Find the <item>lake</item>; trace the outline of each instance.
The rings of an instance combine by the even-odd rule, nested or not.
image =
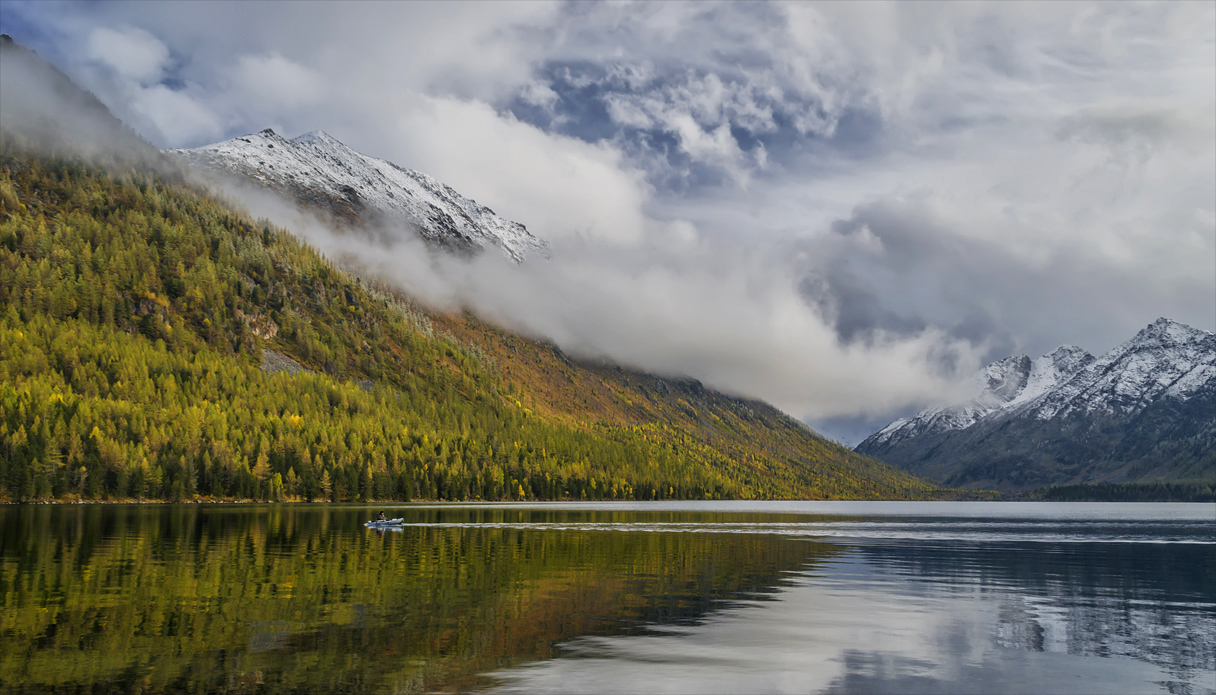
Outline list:
[[[672,502],[358,505],[106,505],[0,506],[0,693],[93,692],[373,693],[474,691],[520,693],[1216,693],[1216,505],[1065,503]],[[371,530],[361,524],[381,509],[407,522],[400,530]]]

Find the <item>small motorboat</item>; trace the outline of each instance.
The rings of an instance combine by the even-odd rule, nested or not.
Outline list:
[[[365,526],[371,528],[382,528],[399,527],[404,524],[404,518],[395,518],[397,519],[375,520],[369,521],[365,523]]]

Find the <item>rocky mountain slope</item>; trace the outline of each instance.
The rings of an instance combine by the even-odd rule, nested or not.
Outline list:
[[[453,251],[474,252],[493,246],[517,262],[531,255],[546,255],[547,244],[534,236],[521,224],[505,219],[431,177],[355,151],[322,131],[314,131],[289,140],[269,129],[195,149],[166,151],[171,155],[214,173],[239,176],[294,199],[302,205],[326,211],[339,220],[390,236],[407,227],[430,243]]]
[[[1097,358],[1074,346],[1064,346],[1035,360],[1020,354],[989,365],[976,376],[977,395],[967,403],[922,411],[913,417],[897,420],[862,442],[855,450],[915,473],[952,485],[1018,490],[1047,485],[1216,478],[1216,335],[1162,317],[1138,333],[1134,338]]]

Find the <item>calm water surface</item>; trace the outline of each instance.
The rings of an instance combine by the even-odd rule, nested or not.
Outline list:
[[[1216,505],[1012,503],[807,503],[726,503],[418,505],[383,507],[408,522],[402,530],[374,531],[361,526],[378,508],[350,505],[195,505],[0,507],[0,692],[262,692],[777,693],[1216,693]]]

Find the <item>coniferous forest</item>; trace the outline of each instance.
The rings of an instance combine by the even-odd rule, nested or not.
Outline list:
[[[7,138],[0,162],[0,497],[15,500],[228,498],[282,500],[789,498],[911,498],[946,494],[933,486],[826,441],[768,406],[621,370],[574,363],[551,347],[507,334],[468,316],[432,315],[393,290],[340,269],[288,232],[252,219],[180,178],[143,168],[100,168],[69,158],[30,154],[19,139]]]

